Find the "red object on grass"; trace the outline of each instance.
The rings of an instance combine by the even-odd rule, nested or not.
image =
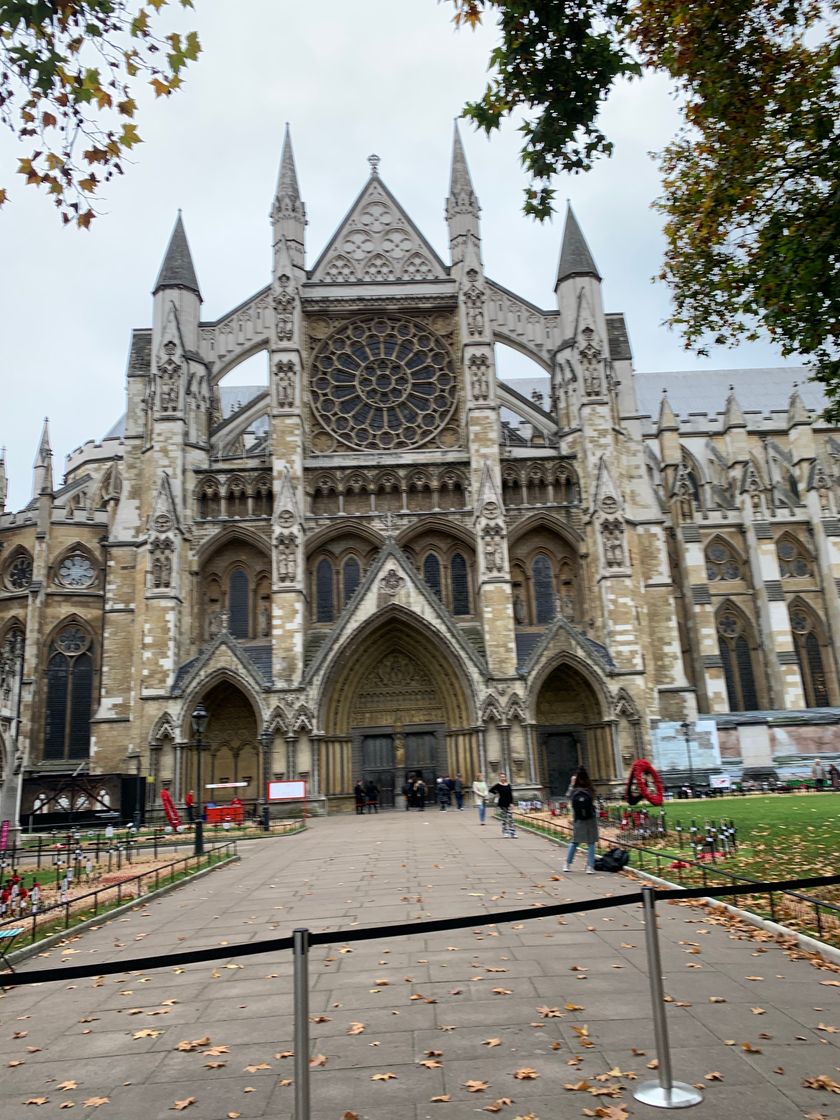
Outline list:
[[[180,828],[182,823],[180,817],[168,790],[162,788],[161,793],[161,800],[164,813],[171,827],[176,830]]]

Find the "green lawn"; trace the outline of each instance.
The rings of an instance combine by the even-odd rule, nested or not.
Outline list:
[[[700,827],[708,820],[716,825],[722,819],[732,819],[737,826],[738,852],[726,861],[727,866],[751,876],[784,877],[833,874],[840,871],[840,793],[790,794],[721,798],[700,802],[667,803],[668,835],[660,846],[675,851],[676,837],[674,826],[679,822],[687,833],[692,818]]]

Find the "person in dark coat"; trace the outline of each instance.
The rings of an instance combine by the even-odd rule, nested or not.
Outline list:
[[[413,776],[408,776],[402,788],[402,792],[405,798],[405,810],[407,811],[414,805],[414,786],[415,780]]]
[[[454,782],[454,792],[457,810],[459,811],[463,811],[463,803],[464,789],[462,777],[460,774],[456,774]]]
[[[354,789],[355,806],[357,815],[364,815],[365,810],[366,796],[365,788],[362,783],[361,779],[357,779]]]
[[[426,802],[427,792],[427,788],[426,784],[421,776],[416,779],[414,786],[414,798],[416,806],[419,811],[424,811]]]
[[[578,846],[583,844],[587,845],[587,874],[595,874],[595,855],[596,845],[599,835],[595,789],[585,768],[580,766],[573,776],[565,797],[571,800],[573,819],[572,840],[568,849],[564,868],[564,872],[569,872]]]
[[[436,793],[440,811],[446,811],[451,802],[451,793],[447,778],[439,777],[436,784]]]
[[[513,821],[513,790],[504,773],[500,773],[497,782],[489,788],[489,793],[497,796],[497,803],[502,815],[502,837],[516,838],[516,833]]]
[[[365,790],[367,805],[367,811],[369,815],[371,812],[378,813],[379,795],[379,788],[373,780],[370,780],[366,783]]]

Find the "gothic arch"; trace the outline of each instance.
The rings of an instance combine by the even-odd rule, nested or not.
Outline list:
[[[535,722],[537,718],[537,704],[540,692],[548,679],[558,668],[567,667],[577,672],[592,689],[598,701],[600,709],[600,718],[609,720],[611,712],[610,692],[600,673],[582,658],[567,651],[563,651],[546,658],[533,675],[529,690],[528,704],[531,717]]]
[[[475,693],[471,675],[458,650],[444,640],[425,620],[403,607],[391,605],[364,624],[345,641],[333,649],[322,673],[319,692],[319,725],[326,733],[346,734],[349,730],[355,694],[363,680],[386,655],[398,653],[419,664],[434,684],[441,699],[443,720],[450,729],[474,726],[476,706]]]
[[[212,385],[218,385],[222,380],[233,372],[239,365],[263,351],[268,352],[270,348],[270,340],[267,327],[264,332],[256,337],[249,343],[238,348],[225,358],[220,359],[210,375],[210,381]]]
[[[500,702],[497,697],[490,695],[485,700],[482,706],[481,713],[481,722],[485,725],[490,722],[500,723],[503,722],[503,712]]]
[[[180,738],[186,741],[192,741],[194,734],[191,722],[192,714],[199,702],[203,702],[207,695],[220,683],[229,683],[240,691],[250,703],[258,728],[264,724],[265,716],[261,699],[252,682],[245,676],[226,666],[221,666],[210,671],[207,675],[201,676],[191,683],[182,703]]]
[[[399,548],[407,552],[413,547],[414,542],[436,531],[447,535],[475,553],[475,536],[468,531],[465,527],[445,517],[433,515],[425,518],[420,522],[414,522],[399,533],[396,539]]]
[[[63,584],[59,581],[59,572],[62,565],[66,560],[76,555],[82,556],[92,565],[94,576],[90,583],[85,586],[84,590],[98,589],[102,587],[103,565],[100,559],[90,547],[80,541],[76,541],[64,547],[50,563],[49,582],[68,589],[73,590],[70,586]]]
[[[165,737],[176,738],[176,722],[172,715],[166,711],[156,720],[149,734],[148,740],[149,744],[157,743]]]
[[[227,545],[239,541],[251,545],[266,555],[266,559],[270,561],[270,545],[266,537],[249,527],[236,525],[237,526],[227,526],[205,540],[199,547],[196,553],[196,561],[199,566],[203,566],[217,551]]]
[[[828,707],[832,704],[837,693],[833,652],[827,627],[815,607],[797,594],[788,604],[791,631],[799,664],[806,706],[810,708]]]
[[[279,733],[284,735],[288,733],[291,723],[289,716],[283,706],[278,704],[274,708],[270,714],[266,722],[266,728],[273,734]]]
[[[570,548],[576,552],[584,545],[584,538],[577,530],[559,518],[547,512],[538,511],[521,519],[509,530],[509,547],[512,548],[521,538],[534,529],[543,528],[559,535],[569,544]]]

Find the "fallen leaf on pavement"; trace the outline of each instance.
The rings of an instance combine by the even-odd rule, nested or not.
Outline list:
[[[513,1075],[516,1080],[533,1080],[539,1077],[539,1073],[535,1070],[529,1067],[524,1067],[515,1071]]]
[[[365,1024],[360,1022],[351,1022],[347,1032],[348,1035],[359,1035],[365,1031]]]
[[[430,1100],[431,1103],[445,1103],[451,1100],[451,1094],[443,1094],[441,1095],[433,1096]]]
[[[464,1083],[464,1087],[469,1092],[473,1093],[485,1091],[489,1086],[489,1082],[477,1080],[469,1080]]]
[[[309,1064],[310,1068],[323,1068],[327,1063],[327,1057],[321,1053],[310,1058]]]
[[[181,1100],[176,1100],[174,1105],[170,1106],[170,1110],[177,1111],[182,1111],[196,1103],[196,1098],[192,1097],[188,1097]]]
[[[393,1079],[397,1079],[397,1075],[392,1072],[387,1072],[383,1073],[372,1074],[370,1079],[373,1081],[389,1081]]]
[[[502,1040],[499,1038],[489,1038],[491,1039],[484,1040],[481,1044],[492,1048],[501,1045]]]

